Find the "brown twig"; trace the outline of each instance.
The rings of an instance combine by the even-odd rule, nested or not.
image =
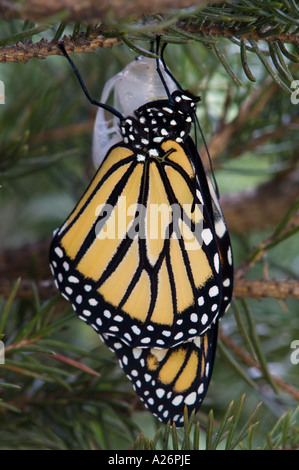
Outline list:
[[[182,21],[182,27],[188,31],[194,34],[204,34],[204,35],[217,37],[218,36],[228,38],[230,39],[235,38],[247,40],[252,40],[258,41],[262,40],[271,43],[279,40],[285,43],[290,43],[298,45],[299,43],[299,39],[298,34],[284,33],[272,34],[263,35],[263,33],[257,30],[242,33],[238,26],[225,28],[213,24],[209,26],[205,25],[198,27],[197,23],[188,22],[187,28]]]
[[[132,17],[141,19],[151,15],[172,12],[177,9],[187,7],[195,3],[191,0],[154,0],[145,5],[143,0],[137,0],[129,2],[125,0],[113,0],[106,3],[93,0],[87,0],[87,2],[80,2],[76,0],[67,0],[57,3],[49,1],[32,0],[23,2],[21,8],[20,3],[8,2],[4,0],[0,0],[0,14],[2,18],[11,19],[17,17],[43,22],[50,21],[53,16],[61,13],[65,22],[79,21],[89,24],[95,24],[106,19],[120,20],[124,18],[131,20]],[[271,43],[279,40],[284,43],[299,45],[299,36],[294,33],[282,33],[265,36],[257,30],[243,33],[238,27],[222,26],[211,24],[198,24],[180,19],[177,24],[184,31],[209,37],[222,37],[231,39],[235,38],[259,41],[261,40]],[[0,47],[0,62],[26,62],[33,58],[43,59],[50,55],[60,55],[61,51],[57,46],[57,41],[42,39],[38,42],[27,41]],[[64,44],[68,52],[86,52],[122,43],[121,38],[121,31],[126,28],[120,28],[119,35],[115,30],[112,34],[116,36],[108,38],[102,36],[103,26],[94,28],[91,34],[82,33],[64,38]],[[205,5],[216,2],[220,0],[211,1],[196,2]],[[160,21],[149,19],[156,28]],[[168,30],[161,25],[161,32],[167,34]],[[109,32],[107,25],[105,29]]]
[[[51,55],[62,55],[62,51],[60,49],[56,40],[49,41],[43,38],[39,42],[33,43],[32,41],[28,41],[25,43],[19,42],[12,45],[0,47],[0,62],[26,62],[33,58],[43,59]],[[88,35],[82,32],[75,37],[68,36],[63,38],[63,41],[65,48],[69,53],[74,52],[90,52],[100,48],[104,48],[111,47],[117,44],[121,44],[123,42],[118,38],[107,38],[100,35],[96,29],[92,34]]]
[[[283,300],[290,298],[299,300],[299,281],[289,280],[280,280],[272,279],[268,280],[248,281],[236,278],[234,289],[234,298],[243,298],[248,297],[261,300],[263,298],[274,298],[279,300]],[[53,281],[50,277],[47,279],[41,280],[25,279],[21,280],[16,296],[17,298],[29,300],[33,298],[33,287],[35,286],[39,294],[40,298],[44,300],[52,297],[58,293]],[[2,279],[0,282],[0,296],[7,298],[14,284],[14,279]]]
[[[234,291],[234,296],[237,298],[242,298],[249,297],[257,299],[267,298],[271,298],[280,300],[284,300],[290,298],[299,300],[299,282],[292,280],[277,280],[273,279],[267,280],[264,279],[256,281],[249,281],[241,279],[236,279],[236,283]]]

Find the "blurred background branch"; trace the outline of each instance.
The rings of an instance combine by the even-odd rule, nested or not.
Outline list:
[[[270,279],[272,280],[247,281],[242,279],[237,279],[235,283],[234,292],[234,297],[238,299],[248,297],[260,300],[264,298],[271,298],[281,300],[285,300],[290,298],[299,300],[299,282],[291,280],[284,280],[282,281]],[[32,300],[34,297],[36,288],[42,301],[54,296],[57,292],[57,290],[52,279],[42,280],[38,281],[35,279],[26,279],[21,280],[19,288],[16,294],[16,297],[21,299]],[[14,279],[0,279],[0,296],[7,298],[14,284]]]
[[[75,0],[62,1],[58,3],[45,0],[41,2],[37,0],[13,1],[0,0],[0,9],[1,17],[10,20],[18,18],[25,19],[29,19],[36,22],[46,21],[53,16],[58,21],[62,17],[64,21],[71,23],[80,21],[88,24],[115,20],[119,21],[123,19],[134,19],[160,13],[167,13],[170,11],[191,7],[195,4],[194,0],[154,0],[149,4],[144,3],[142,0],[134,0],[129,2],[125,0],[106,0],[99,2],[96,0],[89,0],[82,2]],[[211,2],[204,0],[200,0],[195,3],[199,6],[204,6]],[[217,0],[212,3],[220,3]]]

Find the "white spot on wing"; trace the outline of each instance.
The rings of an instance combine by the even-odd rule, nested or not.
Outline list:
[[[215,224],[215,229],[216,233],[219,238],[222,238],[226,231],[226,227],[222,219],[219,219]]]

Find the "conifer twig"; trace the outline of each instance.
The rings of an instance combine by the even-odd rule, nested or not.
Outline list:
[[[63,55],[56,40],[49,41],[44,38],[35,43],[28,41],[25,44],[21,42],[8,46],[0,47],[0,62],[26,62],[33,58],[43,59],[51,55]],[[90,52],[100,48],[112,47],[113,45],[120,44],[121,40],[118,38],[107,38],[95,32],[89,35],[82,32],[75,37],[70,36],[63,38],[64,45],[68,53],[77,52]]]
[[[248,297],[258,299],[267,298],[271,298],[280,300],[290,298],[299,300],[299,282],[292,280],[279,280],[272,279],[268,280],[248,281],[241,279],[237,279],[234,294],[235,298],[243,298]]]
[[[185,26],[186,30],[195,34],[198,33],[210,35],[216,37],[224,37],[230,39],[237,37],[238,39],[259,41],[262,40],[269,43],[273,43],[279,40],[286,44],[299,44],[299,39],[298,34],[286,33],[282,33],[282,32],[265,36],[260,32],[256,29],[249,31],[240,32],[239,27],[234,27],[224,28],[218,25],[202,26],[199,27],[196,23],[191,23],[189,21],[187,26]]]
[[[249,366],[257,368],[258,370],[262,370],[260,364],[252,358],[250,354],[245,351],[244,349],[234,342],[231,338],[226,335],[220,330],[219,334],[219,338],[234,354],[234,355],[238,357]],[[299,401],[299,390],[291,385],[285,382],[281,378],[272,375],[272,379],[277,386],[282,389],[288,393],[297,401]]]

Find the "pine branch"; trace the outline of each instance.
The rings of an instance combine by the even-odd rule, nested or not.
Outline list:
[[[48,1],[40,2],[36,0],[26,0],[21,5],[16,1],[10,1],[0,0],[0,13],[2,18],[9,20],[20,18],[37,22],[46,22],[59,18],[66,22],[82,22],[88,24],[95,24],[99,22],[120,22],[124,20],[136,20],[142,17],[144,25],[144,18],[149,17],[151,22],[153,21],[151,17],[163,14],[169,14],[184,17],[196,14],[201,18],[212,20],[209,25],[200,25],[195,21],[188,21],[188,26],[183,22],[177,24],[188,32],[195,34],[201,34],[231,38],[235,37],[258,40],[263,39],[270,42],[281,40],[285,43],[299,43],[296,33],[280,31],[276,32],[278,24],[283,25],[288,22],[297,26],[298,9],[292,3],[276,4],[265,4],[262,9],[260,3],[253,1],[251,7],[241,2],[219,1],[210,1],[204,0],[198,1],[195,8],[192,0],[154,0],[147,4],[140,0],[129,1],[123,0],[106,0],[99,3],[95,0],[90,0],[83,3],[77,0],[67,1],[56,3]],[[244,27],[249,25],[249,31],[239,33]],[[217,26],[217,21],[223,23]],[[260,21],[265,19],[270,21]]]
[[[55,39],[49,41],[43,38],[39,41],[34,43],[30,40],[25,43],[19,41],[12,45],[1,45],[4,41],[0,41],[0,62],[26,62],[31,59],[35,58],[42,59],[52,55],[62,55],[61,51],[58,47]],[[84,52],[92,52],[99,48],[104,48],[122,44],[122,35],[118,33],[114,33],[115,37],[108,37],[102,36],[103,29],[99,28],[94,28],[93,33],[89,34],[82,32],[75,36],[69,36],[64,38],[64,44],[67,52],[77,53]],[[256,32],[240,34],[238,31],[226,30],[220,27],[208,26],[191,29],[196,32],[193,34],[203,35],[207,38],[212,37],[223,37],[231,39],[237,37],[240,39],[251,39],[256,41],[263,40],[270,43],[280,41],[284,44],[288,43],[291,44],[299,45],[299,38],[297,34],[280,34],[269,36],[264,38]],[[185,31],[184,26],[188,32],[189,26],[181,24],[181,31]],[[208,38],[205,43],[209,43]]]
[[[219,339],[232,351],[234,355],[242,360],[246,364],[251,367],[254,367],[261,371],[262,369],[260,363],[252,358],[250,354],[248,353],[220,330],[219,335]],[[277,386],[285,391],[292,396],[295,400],[299,402],[299,390],[291,385],[283,381],[280,377],[272,376],[273,380]]]
[[[35,0],[29,0],[22,5],[0,1],[0,11],[5,19],[11,19],[15,16],[42,22],[40,26],[22,31],[11,37],[0,41],[0,62],[11,61],[26,61],[32,58],[41,58],[61,52],[57,49],[56,42],[61,36],[67,22],[77,21],[73,35],[64,41],[73,43],[69,51],[77,52],[93,50],[99,47],[105,47],[101,35],[113,37],[117,44],[121,39],[135,51],[142,53],[141,48],[134,44],[135,40],[153,40],[158,32],[166,42],[176,42],[198,41],[213,49],[220,61],[231,77],[239,85],[243,85],[231,69],[225,55],[218,46],[218,39],[227,38],[239,45],[243,67],[249,80],[255,81],[248,64],[246,54],[247,49],[254,52],[261,60],[274,80],[287,91],[291,93],[289,85],[293,80],[293,76],[289,72],[284,57],[298,63],[297,55],[287,49],[285,44],[293,45],[298,53],[299,39],[297,34],[298,20],[298,10],[295,4],[285,3],[281,5],[269,4],[263,6],[256,0],[252,0],[252,6],[238,2],[222,2],[220,7],[215,0],[211,6],[205,6],[211,2],[203,1],[194,6],[187,0],[176,1],[162,0],[152,2],[147,5],[139,0],[128,2],[121,0],[99,4],[93,1],[79,3],[75,0],[70,4],[45,2],[42,6]],[[53,42],[42,40],[34,44],[27,41],[31,36],[48,29],[53,21],[59,18],[63,20],[56,32]],[[86,28],[88,32],[78,35],[81,23],[85,23],[93,25]],[[269,51],[263,51],[259,46],[260,40],[269,44]],[[273,65],[266,60],[265,55],[271,55]],[[103,23],[100,28],[94,27],[99,20]],[[17,41],[26,39],[26,43],[21,44]],[[9,42],[15,42],[14,46],[8,46]],[[67,51],[70,44],[66,44]],[[132,25],[132,17],[135,21]]]
[[[215,25],[205,26],[198,26],[198,24],[190,22],[187,24],[181,22],[180,25],[183,29],[194,34],[200,34],[208,36],[218,37],[222,37],[230,39],[238,38],[240,40],[247,40],[264,41],[267,43],[273,43],[277,41],[281,41],[285,44],[292,44],[299,45],[299,38],[296,32],[292,33],[288,33],[280,32],[275,34],[271,34],[271,30],[267,29],[267,35],[261,30],[243,31],[242,33],[242,28],[235,26],[225,28]],[[273,27],[273,32],[275,29]]]
[[[284,300],[290,298],[299,300],[299,281],[289,280],[277,280],[273,279],[267,280],[263,279],[258,281],[248,281],[240,279],[237,279],[234,291],[234,297],[237,298],[246,298],[246,297],[258,299],[267,298],[271,298],[280,300]]]
[[[244,407],[246,396],[244,393],[236,404],[233,399],[229,404],[223,413],[220,422],[214,419],[214,410],[210,409],[207,419],[198,421],[192,414],[189,418],[186,413],[184,420],[184,428],[181,435],[174,425],[171,429],[169,424],[159,428],[153,439],[149,438],[142,433],[137,437],[132,446],[132,450],[204,450],[215,450],[220,449],[231,450],[235,449],[246,450],[294,450],[298,449],[298,431],[297,426],[299,407],[280,416],[273,427],[265,436],[265,441],[256,448],[253,443],[253,438],[254,430],[259,429],[262,425],[259,420],[262,408],[262,402],[259,402],[249,414],[247,420],[240,425],[240,421],[243,421]],[[173,464],[173,457],[170,456],[169,464]],[[200,438],[203,431],[205,438]]]
[[[0,47],[0,62],[26,62],[33,58],[43,59],[51,55],[63,55],[57,44],[55,39],[49,41],[45,39],[42,39],[34,44],[31,40],[25,43],[19,42],[13,45]],[[102,48],[111,47],[116,44],[120,44],[122,42],[117,38],[108,38],[99,35],[95,32],[89,35],[83,32],[76,36],[64,37],[64,44],[66,49],[69,53],[74,52],[90,52],[95,50],[100,47]]]

